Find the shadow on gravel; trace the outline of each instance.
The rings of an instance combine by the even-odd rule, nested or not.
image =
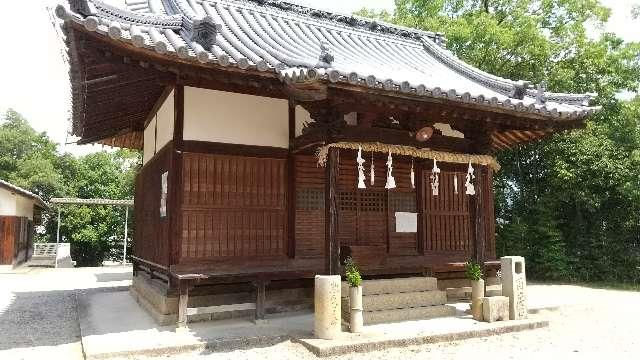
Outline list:
[[[9,349],[40,346],[52,346],[80,341],[80,332],[77,319],[75,290],[52,290],[54,291],[15,292],[8,305],[0,310],[0,351]]]

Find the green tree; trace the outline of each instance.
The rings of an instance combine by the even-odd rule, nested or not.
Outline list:
[[[0,123],[0,177],[40,195],[46,201],[53,197],[99,198],[126,199],[133,198],[135,174],[142,160],[138,151],[120,150],[113,152],[99,152],[79,157],[68,154],[59,154],[56,145],[45,133],[37,133],[19,113],[9,109]],[[70,241],[72,256],[79,266],[99,266],[103,260],[121,260],[124,231],[124,209],[107,206],[65,206],[61,208],[62,216],[61,236],[63,241]],[[37,236],[38,241],[56,242],[57,211],[43,215],[44,225]],[[134,229],[133,215],[130,211],[129,218],[129,237],[131,240]]]
[[[640,204],[638,197],[640,174],[638,159],[640,145],[638,99],[625,103],[616,99],[616,94],[623,90],[638,91],[640,76],[640,44],[626,42],[612,34],[604,33],[594,38],[588,36],[586,23],[602,29],[611,11],[594,0],[469,0],[395,0],[396,8],[392,18],[387,14],[363,10],[359,14],[376,17],[406,26],[444,33],[447,38],[447,48],[467,62],[486,71],[506,78],[545,82],[549,90],[559,92],[597,92],[596,102],[603,110],[587,122],[585,129],[557,135],[545,140],[498,154],[502,169],[495,177],[497,233],[497,249],[500,254],[521,254],[528,257],[530,275],[538,278],[595,281],[601,280],[636,281],[640,279]]]

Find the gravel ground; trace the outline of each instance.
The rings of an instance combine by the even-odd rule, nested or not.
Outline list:
[[[358,353],[329,359],[387,360],[392,359],[458,359],[464,357],[502,359],[601,359],[611,356],[617,359],[640,359],[640,292],[613,291],[563,285],[529,285],[529,303],[535,308],[562,305],[557,311],[543,311],[538,315],[550,320],[549,328],[464,341],[390,349],[368,353]],[[86,291],[100,291],[99,287],[127,286],[130,282],[130,268],[96,268],[90,269],[32,269],[10,274],[0,274],[0,359],[82,359],[82,348],[79,338],[76,308],[76,293]],[[135,359],[157,360],[162,359],[189,360],[254,359],[316,359],[301,345],[287,341],[271,346],[220,353],[190,353],[169,357],[135,357]]]
[[[95,288],[129,285],[131,268],[109,268],[61,269],[29,268],[22,268],[10,273],[0,273],[0,359],[5,360],[34,359],[62,359],[67,360],[83,359],[77,315],[76,293],[82,291],[100,291]]]
[[[404,360],[417,359],[461,359],[466,358],[481,359],[485,358],[498,359],[604,359],[611,356],[616,359],[640,359],[640,292],[631,292],[593,289],[583,287],[560,285],[534,285],[529,287],[530,302],[538,307],[562,305],[559,309],[542,311],[537,315],[550,320],[550,326],[543,329],[461,341],[383,350],[369,353],[359,353],[337,357],[330,357],[326,359],[383,360],[400,359]],[[253,359],[316,359],[301,345],[288,341],[273,346],[222,353],[193,353],[170,357],[142,358],[137,359],[208,360],[230,359],[234,360]]]

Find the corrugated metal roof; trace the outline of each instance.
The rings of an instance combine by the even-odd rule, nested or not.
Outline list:
[[[159,53],[193,61],[263,71],[273,71],[285,82],[327,81],[333,83],[346,83],[363,87],[476,104],[489,110],[497,108],[515,113],[530,113],[552,118],[581,119],[598,109],[588,105],[593,94],[558,94],[534,88],[526,82],[501,78],[487,73],[464,63],[443,47],[446,40],[442,35],[398,26],[350,15],[337,14],[276,0],[125,0],[126,7],[117,7],[98,0],[73,0],[71,8],[60,4],[55,10],[60,18],[82,24],[87,31],[95,32],[138,47],[152,49]]]
[[[52,204],[87,205],[102,205],[125,206],[134,206],[134,200],[130,199],[101,199],[97,198],[93,199],[71,198],[53,198],[50,200]]]

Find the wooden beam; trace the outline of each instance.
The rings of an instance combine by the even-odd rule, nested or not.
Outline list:
[[[340,244],[338,236],[338,210],[337,189],[339,161],[339,150],[336,148],[329,148],[325,176],[325,244],[326,248],[325,253],[325,266],[327,274],[332,275],[338,275],[340,267],[339,260],[339,254]]]
[[[251,145],[235,144],[189,140],[188,140],[183,141],[183,152],[202,153],[239,156],[266,158],[275,158],[282,159],[287,157],[289,153],[289,149],[275,147]]]

